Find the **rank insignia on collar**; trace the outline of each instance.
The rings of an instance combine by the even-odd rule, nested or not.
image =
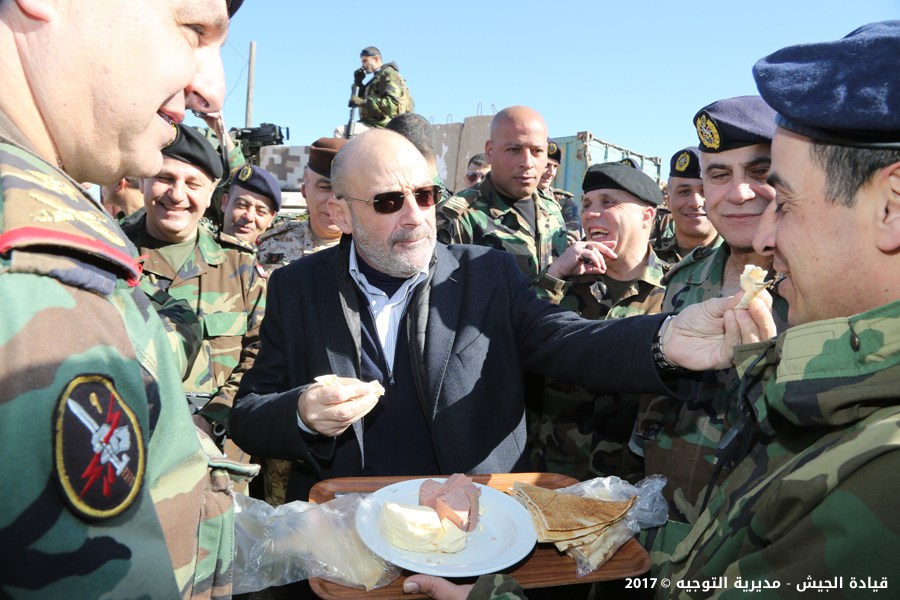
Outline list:
[[[687,152],[682,152],[676,160],[675,169],[679,172],[683,172],[687,169],[690,164],[690,154]]]
[[[707,148],[714,150],[719,148],[720,144],[720,136],[714,121],[705,114],[700,115],[696,122],[696,128],[700,142]]]
[[[80,517],[93,520],[112,517],[120,514],[132,504],[141,489],[146,465],[146,453],[140,426],[135,414],[120,396],[111,379],[102,375],[83,375],[73,379],[66,387],[58,402],[54,423],[54,459],[57,478],[69,505]]]

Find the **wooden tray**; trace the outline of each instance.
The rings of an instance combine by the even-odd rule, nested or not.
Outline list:
[[[633,537],[624,545],[603,566],[583,577],[577,577],[575,561],[567,555],[556,550],[553,544],[538,543],[529,555],[518,563],[502,571],[513,576],[524,588],[548,587],[617,579],[638,575],[647,571],[650,565],[649,555]],[[411,572],[404,570],[399,578],[387,586],[367,592],[315,578],[309,580],[312,589],[321,599],[336,600],[355,598],[378,599],[428,598],[424,595],[402,593],[402,583]],[[310,502],[325,503],[339,494],[355,492],[368,493],[397,482],[418,477],[359,477],[335,478],[322,481],[313,486],[310,492]],[[579,482],[575,479],[564,475],[550,473],[515,473],[511,474],[490,474],[469,476],[476,482],[503,491],[511,488],[514,482],[521,482],[551,489],[563,488]],[[458,583],[474,582],[475,578],[453,579]],[[446,476],[432,476],[439,479]]]

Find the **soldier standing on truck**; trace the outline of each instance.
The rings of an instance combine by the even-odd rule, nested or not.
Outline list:
[[[360,123],[370,127],[384,127],[394,116],[414,111],[414,102],[395,62],[383,64],[380,51],[374,45],[362,49],[360,56],[362,66],[354,72],[354,89],[358,91],[351,96],[349,107],[360,107]],[[368,83],[362,83],[367,74],[374,74]]]

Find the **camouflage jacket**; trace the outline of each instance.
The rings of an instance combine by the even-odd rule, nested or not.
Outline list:
[[[529,278],[536,279],[542,270],[564,253],[569,244],[566,234],[566,225],[559,207],[554,200],[536,191],[530,198],[535,207],[537,231],[533,230],[513,208],[509,201],[500,195],[494,187],[490,172],[480,185],[461,191],[444,203],[438,216],[438,239],[445,243],[462,243],[486,246],[508,252],[514,256],[519,267]]]
[[[394,62],[388,62],[375,71],[372,78],[362,90],[362,96],[364,103],[360,108],[360,121],[364,124],[373,127],[383,127],[394,117],[400,114],[414,111],[414,103],[407,87],[405,81]]]
[[[630,443],[632,448],[643,452],[647,474],[663,474],[669,480],[664,492],[671,504],[670,518],[692,522],[696,514],[692,506],[702,499],[700,491],[712,481],[721,482],[734,464],[742,458],[734,440],[726,435],[738,416],[735,401],[738,383],[737,372],[733,369],[682,375],[674,386],[678,398],[657,398],[652,405],[643,407]],[[731,251],[726,243],[717,248],[699,247],[670,270],[666,277],[667,288],[662,312],[680,312],[684,307],[721,295],[725,267]],[[775,319],[780,331],[785,328],[787,305],[783,298],[773,293]]]
[[[842,576],[844,593],[850,595],[851,578],[880,580],[887,575],[891,588],[900,586],[900,514],[896,504],[900,491],[900,431],[900,301],[855,316],[821,321],[793,327],[774,341],[743,347],[735,356],[743,376],[741,401],[750,425],[760,429],[759,442],[729,476],[687,537],[678,546],[661,574],[675,581],[725,575],[746,580],[777,579],[782,589],[769,597],[794,597],[799,583]],[[722,595],[739,597],[743,590],[733,589]]]
[[[648,403],[641,394],[595,394],[581,387],[556,379],[549,379],[546,383],[539,422],[529,430],[534,452],[533,461],[538,467],[584,480],[590,477],[614,475],[629,480],[642,479],[643,465],[640,459],[626,449],[640,404]],[[661,261],[648,245],[649,255],[645,269],[620,299],[614,301],[609,295],[604,276],[584,276],[561,281],[543,272],[538,284],[549,294],[550,300],[586,318],[597,320],[614,319],[660,312],[665,291],[662,280],[670,265]]]
[[[229,412],[242,375],[252,364],[258,351],[260,325],[265,309],[265,281],[253,254],[245,244],[224,234],[219,234],[218,241],[202,227],[198,229],[198,239],[193,256],[176,273],[158,250],[154,249],[147,233],[145,217],[125,227],[125,233],[138,248],[143,260],[142,283],[164,291],[173,297],[187,302],[200,319],[203,332],[201,348],[184,381],[185,392],[209,394],[213,397],[201,412],[215,421],[227,426]]]
[[[162,323],[138,285],[140,273],[136,252],[113,220],[66,175],[24,149],[0,142],[0,296],[4,305],[0,316],[0,489],[6,490],[0,497],[0,597],[230,597],[233,548],[233,511],[225,461],[212,446],[202,447],[186,406],[173,350]]]
[[[329,240],[321,240],[313,234],[308,219],[291,219],[263,233],[258,240],[257,258],[259,262],[267,272],[288,264],[306,255],[339,244],[340,238]]]
[[[583,235],[581,220],[580,207],[578,202],[573,194],[564,190],[550,187],[549,191],[559,206],[565,222],[568,234],[570,245],[582,239]]]

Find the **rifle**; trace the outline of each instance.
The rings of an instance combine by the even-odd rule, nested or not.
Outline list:
[[[354,82],[351,88],[351,101],[354,96],[360,95],[363,91],[365,87],[362,83],[365,76],[365,71],[363,68],[359,68],[354,71]],[[354,111],[357,107],[351,104],[349,117],[346,129],[345,130],[345,137],[349,140],[352,136],[352,127],[354,120]]]

